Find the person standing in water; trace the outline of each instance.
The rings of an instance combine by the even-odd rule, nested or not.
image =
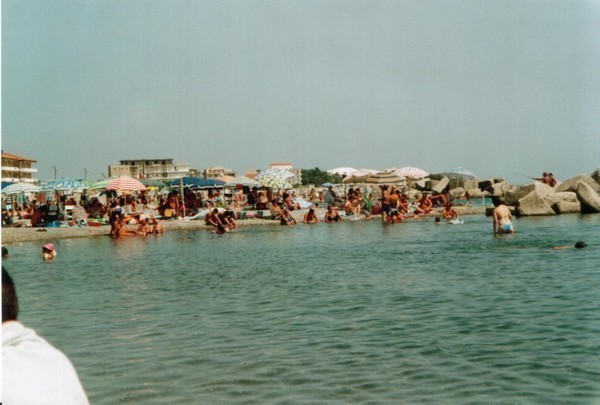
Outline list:
[[[510,234],[514,233],[514,228],[512,224],[512,215],[508,207],[502,203],[499,197],[493,196],[492,202],[494,206],[493,217],[493,228],[495,234]]]

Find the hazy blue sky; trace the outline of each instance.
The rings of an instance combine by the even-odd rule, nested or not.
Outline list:
[[[559,179],[594,170],[600,161],[600,1],[456,0],[441,1],[211,0],[174,0],[54,1],[2,0],[2,149],[37,159],[40,179],[51,179],[55,165],[59,176],[83,177],[84,167],[93,181],[120,159],[171,158],[200,169],[217,164],[240,171],[267,167],[271,161],[289,161],[299,168],[351,166],[381,169],[413,165],[433,172],[459,166],[483,176],[500,175],[518,183],[528,181],[515,173],[538,175],[544,170],[552,170]]]

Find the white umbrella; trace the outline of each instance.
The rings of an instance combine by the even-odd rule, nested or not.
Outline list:
[[[354,172],[343,180],[344,183],[357,183],[362,182],[368,177],[375,174],[380,173],[380,171],[372,169],[359,169]]]
[[[39,192],[42,188],[34,184],[26,183],[14,183],[2,189],[1,193],[6,195],[26,193],[27,192]]]
[[[246,186],[258,186],[261,184],[255,180],[249,178],[245,176],[238,176],[229,181],[224,185],[227,187],[234,187],[240,184]]]
[[[416,179],[422,178],[428,176],[429,174],[428,172],[422,169],[415,167],[410,166],[406,166],[396,170],[392,172],[401,177]]]
[[[357,171],[358,170],[350,167],[340,167],[335,169],[327,170],[328,174],[332,175],[349,176],[353,174],[353,173]]]

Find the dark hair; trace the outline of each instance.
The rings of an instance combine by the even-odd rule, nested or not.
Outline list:
[[[575,248],[579,249],[584,248],[587,246],[585,242],[581,241],[580,241],[575,244]]]
[[[217,213],[219,212],[218,208],[214,208],[212,212],[216,214]]]
[[[501,204],[502,203],[500,197],[496,196],[493,196],[492,198],[492,202],[494,206],[497,206]]]
[[[2,266],[2,322],[17,320],[18,314],[18,300],[14,283],[12,279],[6,270]]]
[[[4,257],[8,256],[9,252],[8,254],[8,250],[7,248],[3,246],[2,249],[2,257]]]

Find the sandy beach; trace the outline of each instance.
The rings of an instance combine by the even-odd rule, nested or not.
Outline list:
[[[2,244],[7,244],[34,241],[50,241],[59,239],[89,237],[95,237],[108,236],[110,228],[107,224],[99,227],[71,227],[49,228],[13,227],[2,227]],[[204,220],[182,220],[167,220],[161,222],[164,227],[166,232],[177,231],[206,230],[210,228],[204,224]],[[252,218],[248,219],[237,220],[239,227],[252,226],[266,226],[279,225],[279,220]],[[485,207],[477,206],[478,207],[457,206],[456,209],[461,216],[468,215],[481,215],[485,214]],[[422,217],[426,219],[441,215],[441,208],[436,208],[433,213]],[[300,223],[305,211],[299,211],[292,213],[296,220]],[[317,214],[321,219],[325,210],[322,208],[317,209]],[[380,221],[380,216],[372,216],[370,221]]]

